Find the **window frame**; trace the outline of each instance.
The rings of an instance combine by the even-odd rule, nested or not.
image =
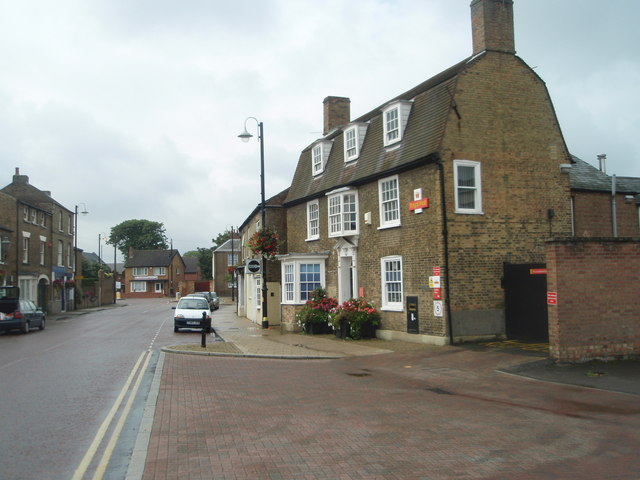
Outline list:
[[[343,134],[344,144],[344,152],[345,162],[356,160],[359,156],[359,140],[358,136],[359,130],[357,125],[354,125],[345,129]],[[348,152],[353,151],[352,154]]]
[[[318,143],[312,147],[311,153],[312,159],[312,175],[316,176],[324,172],[323,147],[322,143]]]
[[[404,291],[403,278],[403,260],[401,255],[392,255],[392,256],[381,257],[381,309],[387,311],[403,311],[404,307],[403,300]],[[387,262],[399,262],[399,270],[387,270]],[[394,273],[399,271],[399,280],[393,279],[389,281],[387,273]],[[390,284],[399,284],[399,291],[392,291],[388,288]],[[397,295],[400,301],[389,301],[389,295]]]
[[[359,207],[358,190],[349,188],[347,189],[327,193],[327,203],[328,237],[338,237],[355,235],[359,234]],[[346,229],[344,225],[348,223],[354,223],[356,228],[350,229]],[[345,211],[345,205],[354,205],[354,211]],[[345,196],[353,196],[353,202],[345,202]],[[336,206],[334,200],[339,199],[339,204]],[[340,229],[334,229],[334,225],[339,225]],[[348,215],[350,220],[345,220]],[[339,211],[335,210],[337,206]]]
[[[146,293],[147,291],[147,283],[149,282],[144,281],[140,281],[132,280],[130,283],[130,292],[133,293]]]
[[[455,211],[455,213],[462,214],[483,214],[482,197],[482,184],[481,163],[476,161],[464,160],[454,160],[453,164]],[[460,186],[459,184],[459,167],[472,167],[474,174],[474,187]],[[465,191],[473,191],[474,204],[473,208],[460,207],[460,193],[462,193],[461,188]]]
[[[135,277],[139,277],[148,276],[148,267],[132,267],[132,275]],[[144,273],[139,273],[140,271],[144,271]]]
[[[319,202],[317,199],[307,202],[306,206],[307,218],[306,216],[307,232],[307,236],[306,241],[317,240],[320,238],[320,215]]]
[[[379,218],[379,229],[397,227],[401,225],[400,189],[399,179],[398,175],[384,178],[378,181]],[[384,194],[383,185],[390,182],[395,182],[395,191],[396,193],[395,197],[384,200]],[[386,213],[395,211],[396,215],[396,218],[391,220],[386,220]],[[385,206],[395,202],[395,209],[385,210]]]
[[[326,284],[326,274],[325,265],[327,256],[315,256],[299,256],[286,258],[282,260],[281,269],[283,286],[282,291],[281,300],[283,304],[294,305],[303,305],[305,304],[314,288],[317,288]],[[301,266],[310,266],[308,265],[318,266],[317,281],[302,281],[302,271]],[[302,285],[303,284],[311,284],[313,288],[307,287],[303,292]],[[307,298],[303,298],[303,294],[307,294]],[[317,272],[303,272],[314,274]]]

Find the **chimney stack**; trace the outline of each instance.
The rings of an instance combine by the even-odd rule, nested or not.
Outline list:
[[[350,99],[346,97],[340,97],[330,96],[325,98],[323,102],[324,106],[324,126],[323,135],[325,135],[337,127],[345,125],[350,122]]]
[[[600,154],[596,156],[599,162],[599,168],[601,172],[606,174],[606,154]]]
[[[485,51],[495,51],[515,54],[514,28],[513,13],[513,0],[472,0],[471,5],[472,34],[473,44],[473,56]]]

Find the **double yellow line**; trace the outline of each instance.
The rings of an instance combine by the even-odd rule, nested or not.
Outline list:
[[[117,413],[120,409],[134,379],[138,376],[129,394],[127,401],[102,455],[92,478],[94,480],[101,480],[103,477],[125,422],[128,416],[143,378],[143,374],[147,369],[151,356],[151,350],[149,349],[140,355],[129,376],[107,416],[104,420],[85,455],[74,473],[72,480],[82,480],[93,460],[99,447],[102,443]]]

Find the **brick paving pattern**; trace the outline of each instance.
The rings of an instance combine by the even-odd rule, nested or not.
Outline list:
[[[524,361],[521,357],[500,352],[480,352],[448,346],[421,354],[383,354],[347,357],[333,360],[296,360],[214,357],[166,354],[143,478],[150,479],[267,479],[271,480],[312,479],[404,479],[640,479],[640,402],[636,396],[535,381],[498,373],[494,369]]]

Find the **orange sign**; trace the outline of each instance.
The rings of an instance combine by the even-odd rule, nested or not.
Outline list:
[[[547,273],[547,269],[545,268],[533,268],[535,269],[530,269],[530,274],[533,275],[546,275]]]
[[[429,206],[429,198],[424,198],[422,199],[409,202],[409,210],[412,211],[423,208],[428,208]]]

